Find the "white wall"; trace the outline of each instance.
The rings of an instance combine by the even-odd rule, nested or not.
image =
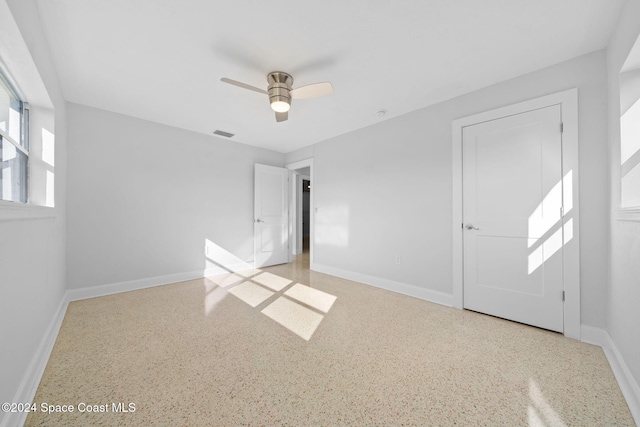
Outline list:
[[[620,82],[619,80],[620,88],[620,104],[621,114],[627,111],[640,97],[640,69],[634,69],[620,74]]]
[[[38,358],[39,350],[51,335],[53,319],[61,306],[65,289],[65,243],[66,131],[65,105],[42,31],[35,3],[30,0],[0,0],[0,13],[4,19],[12,15],[35,66],[33,75],[27,71],[27,62],[20,58],[14,58],[18,63],[7,65],[33,106],[31,130],[34,140],[31,154],[33,158],[32,195],[38,204],[46,204],[46,189],[37,185],[43,157],[41,140],[42,128],[55,134],[55,170],[48,165],[49,170],[55,173],[55,208],[12,207],[0,206],[0,402],[24,401],[37,385],[38,371],[46,361]],[[12,34],[10,28],[2,27],[3,42],[14,43],[20,35]],[[9,416],[0,411],[0,423],[9,422]],[[36,93],[41,86],[45,93]],[[12,62],[11,58],[2,58],[7,62]]]
[[[334,270],[392,281],[392,287],[416,290],[413,294],[420,295],[422,289],[450,295],[452,291],[452,241],[451,233],[452,197],[451,122],[455,119],[575,87],[579,88],[580,184],[581,232],[582,324],[604,328],[606,322],[608,226],[608,169],[606,105],[606,69],[605,52],[599,51],[532,73],[399,117],[386,120],[377,125],[349,133],[288,154],[287,163],[310,157],[314,157],[314,203],[319,210],[315,217],[315,264]],[[395,264],[396,255],[402,256],[402,265]]]
[[[635,216],[635,222],[618,220],[619,215],[615,212],[620,206],[620,135],[619,120],[620,116],[619,81],[619,72],[632,46],[640,32],[640,22],[637,18],[640,14],[640,0],[629,0],[621,15],[616,31],[613,35],[608,47],[609,121],[609,140],[611,171],[611,199],[610,206],[613,212],[611,223],[611,249],[610,253],[611,267],[608,301],[608,315],[607,330],[637,384],[640,384],[640,223],[640,211]],[[640,394],[636,397],[640,400]]]
[[[283,166],[284,154],[255,148],[229,141],[75,104],[68,104],[69,133],[68,240],[68,280],[70,288],[82,288],[154,278],[205,270],[206,260],[203,252],[206,238],[243,261],[253,261],[253,195],[254,163]]]

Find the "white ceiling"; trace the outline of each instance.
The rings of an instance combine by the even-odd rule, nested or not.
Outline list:
[[[273,0],[214,1],[206,0],[36,0],[65,98],[74,102],[211,135],[216,128],[235,134],[233,141],[286,152],[393,117],[605,47],[625,0],[327,0],[321,1]],[[266,96],[219,82],[223,76],[266,89],[266,75],[272,71],[286,71],[294,77],[294,87],[321,81],[331,81],[336,92],[328,97],[293,101],[288,122],[276,123]],[[388,110],[382,119],[376,114],[377,110]]]

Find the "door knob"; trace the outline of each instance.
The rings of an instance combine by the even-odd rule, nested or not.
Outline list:
[[[256,222],[259,223],[263,223],[264,221],[260,219],[257,219]]]
[[[471,224],[468,224],[464,227],[468,230],[478,230],[480,229],[476,227]]]

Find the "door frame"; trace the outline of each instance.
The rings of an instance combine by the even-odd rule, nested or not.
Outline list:
[[[304,180],[311,182],[311,178],[310,175],[306,175],[298,174],[298,172],[294,171],[294,175],[296,175],[296,183],[297,187],[295,189],[296,194],[295,205],[296,219],[294,223],[295,246],[294,255],[300,254],[303,252],[304,222],[303,203],[304,193]],[[309,221],[311,217],[311,212],[309,212]]]
[[[292,170],[292,184],[290,189],[291,197],[291,206],[290,206],[292,214],[291,225],[291,236],[292,248],[291,252],[293,256],[301,254],[303,251],[303,206],[302,200],[303,196],[303,181],[305,180],[310,181],[310,176],[301,174],[296,170]]]
[[[573,221],[573,238],[563,249],[563,278],[565,295],[564,312],[564,335],[579,340],[581,331],[580,318],[579,203],[578,120],[578,89],[574,88],[568,90],[457,119],[452,122],[452,235],[453,261],[452,265],[453,291],[453,307],[464,309],[464,286],[463,231],[462,227],[463,217],[462,154],[463,128],[469,126],[554,105],[560,105],[563,126],[562,141],[562,161],[563,175],[572,170],[572,204],[571,217]]]
[[[309,219],[310,223],[309,240],[309,265],[310,270],[314,270],[314,225],[315,221],[314,196],[313,188],[310,194],[310,206]],[[297,204],[298,200],[297,193],[297,179],[293,179],[291,182],[291,188],[290,192],[295,196],[290,198],[291,207],[289,212],[294,212],[294,214],[290,216],[290,236],[294,235],[294,231],[296,227],[294,221],[297,221],[298,217]],[[293,172],[298,169],[308,167],[310,168],[309,175],[312,185],[315,185],[313,161],[313,158],[309,158],[287,164],[286,163],[286,168]],[[289,252],[293,253],[293,249]]]

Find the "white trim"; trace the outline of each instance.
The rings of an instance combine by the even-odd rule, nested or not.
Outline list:
[[[14,396],[12,402],[33,402],[38,387],[52,351],[66,312],[68,304],[67,292],[63,296],[53,317],[41,340],[39,345],[30,362]],[[0,427],[14,427],[22,426],[26,420],[28,413],[13,413],[9,412],[4,414]]]
[[[304,217],[303,213],[304,195],[304,180],[312,181],[310,175],[302,175],[295,171],[294,172],[296,181],[292,187],[294,195],[294,199],[292,203],[292,210],[294,214],[292,219],[294,247],[292,253],[297,256],[303,252],[303,239],[304,235],[303,231]],[[311,214],[309,211],[309,218],[311,218]]]
[[[578,133],[578,92],[576,88],[458,119],[452,122],[452,226],[453,266],[452,270],[453,286],[453,307],[462,309],[464,305],[463,290],[463,271],[462,194],[462,131],[464,127],[552,105],[560,105],[564,130],[562,135],[563,153],[563,175],[571,170],[573,177],[573,205],[572,216],[575,229],[572,241],[564,250],[564,288],[566,295],[564,310],[564,335],[571,338],[580,339],[580,308],[579,211]]]
[[[613,216],[615,220],[619,221],[636,222],[640,222],[640,207],[635,207],[631,208],[620,208],[614,211],[614,215]]]
[[[606,336],[607,334],[605,330],[598,328],[585,325],[581,325],[581,341],[590,344],[596,345],[602,347],[606,341]]]
[[[11,136],[4,131],[5,130],[0,129],[0,139],[8,141],[11,144],[23,154],[27,157],[29,157],[29,151],[18,142]],[[24,131],[23,125],[24,121],[23,117],[23,113],[21,113],[21,132]],[[19,101],[26,103],[22,98],[18,98]]]
[[[307,167],[311,167],[313,163],[313,158],[309,158],[287,164],[285,167],[288,169],[293,170],[301,169]]]
[[[22,220],[45,219],[53,219],[57,217],[57,212],[55,208],[30,204],[25,204],[16,202],[0,201],[0,221],[15,221]]]
[[[287,226],[288,232],[287,241],[288,245],[287,256],[287,263],[292,263],[296,245],[295,236],[296,228],[294,225],[294,221],[296,217],[295,202],[296,204],[296,186],[297,176],[296,171],[288,170],[288,182],[287,186],[288,198],[288,209]]]
[[[293,256],[301,253],[302,251],[301,243],[299,243],[299,229],[298,224],[300,215],[298,211],[299,199],[298,195],[300,184],[300,175],[295,171],[290,170],[292,177],[290,188],[290,215],[289,219],[290,233],[289,237],[290,241],[290,247],[289,262],[293,261]]]
[[[315,227],[314,191],[312,187],[310,194],[310,212],[309,216],[310,218],[309,245],[310,271],[315,269],[314,257]],[[295,170],[307,167],[309,167],[310,171],[309,175],[312,186],[316,186],[316,182],[314,176],[314,158],[309,158],[287,164],[285,167],[290,170]],[[290,216],[290,221],[294,220]],[[292,223],[290,227],[294,227]]]
[[[315,264],[314,271],[361,283],[409,296],[450,307],[452,306],[452,296],[449,294],[431,290],[413,285],[382,278],[367,275],[360,273],[319,264]]]
[[[607,331],[598,328],[582,325],[582,332],[583,342],[600,346],[603,350],[633,417],[637,425],[640,425],[640,386],[632,374],[614,342]]]
[[[640,425],[640,387],[637,381],[635,380],[615,344],[607,332],[605,330],[606,344],[602,347],[608,360],[615,377],[626,400],[632,415],[637,424]]]
[[[104,296],[143,289],[158,286],[199,279],[210,276],[237,271],[241,271],[246,269],[253,263],[242,263],[237,265],[226,268],[220,267],[214,267],[203,270],[198,270],[189,272],[177,273],[167,275],[135,280],[114,283],[75,289],[69,289],[67,293],[69,301],[75,301]]]
[[[304,192],[305,194],[304,185],[304,181],[306,180],[312,183],[310,175],[298,175],[299,179],[299,188],[298,195],[300,195],[299,202],[297,206],[297,211],[298,219],[297,228],[299,236],[298,242],[299,246],[299,253],[302,253],[304,249]],[[311,204],[309,204],[309,222],[311,219]],[[309,201],[311,196],[311,191],[309,191]]]

